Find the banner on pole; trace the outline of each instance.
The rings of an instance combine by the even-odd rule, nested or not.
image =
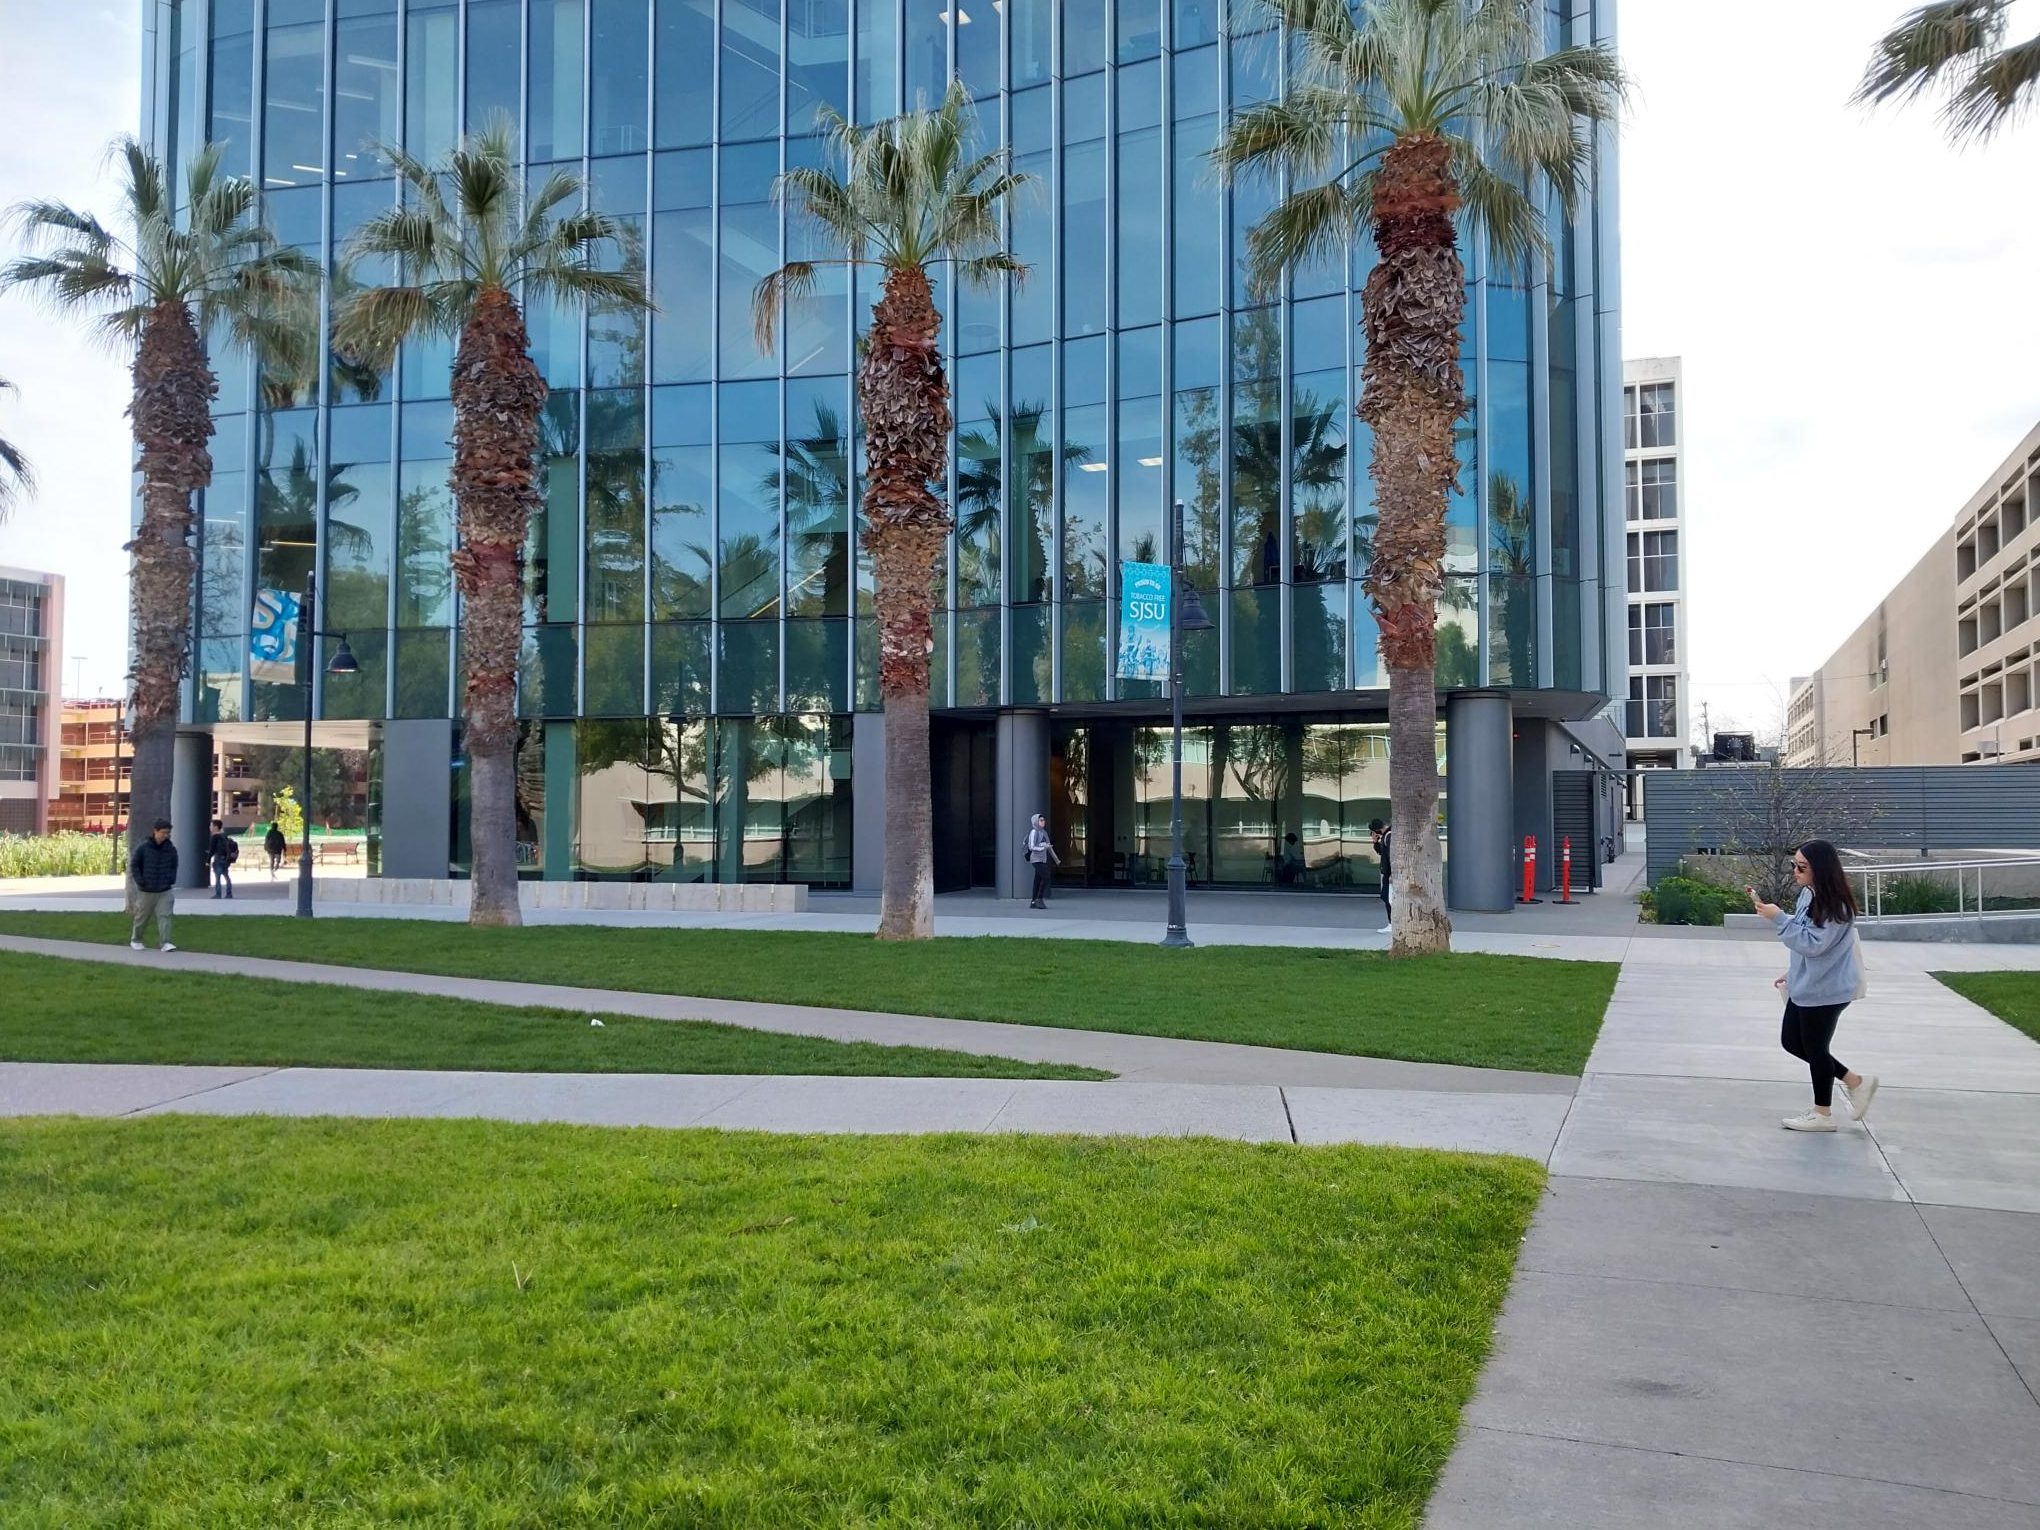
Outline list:
[[[1166,682],[1170,679],[1172,578],[1168,565],[1123,560],[1121,567],[1122,605],[1120,639],[1116,671],[1118,678]]]
[[[283,685],[297,684],[297,642],[301,601],[297,595],[283,591],[262,589],[257,591],[253,609],[250,639],[250,677],[255,681]]]

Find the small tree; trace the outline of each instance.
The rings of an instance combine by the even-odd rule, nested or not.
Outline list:
[[[1767,900],[1789,908],[1797,892],[1792,870],[1794,850],[1812,838],[1826,839],[1842,847],[1861,846],[1884,815],[1882,809],[1849,789],[1855,776],[1846,770],[1789,769],[1774,761],[1760,766],[1720,767],[1707,773],[1720,784],[1707,794],[1711,816],[1719,828],[1718,851],[1736,861],[1736,876],[1747,879]]]
[[[302,843],[305,825],[303,810],[296,798],[294,788],[284,786],[274,793],[272,803],[272,818],[280,827],[287,841],[294,845]]]

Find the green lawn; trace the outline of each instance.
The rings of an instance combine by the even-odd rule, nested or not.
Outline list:
[[[1414,1526],[1452,1443],[1542,1179],[1530,1162],[1392,1150],[1053,1138],[813,1138],[443,1122],[164,1119],[0,1121],[0,1499],[9,1527],[442,1524],[468,1526]]]
[[[1112,1076],[1094,1070],[921,1048],[837,1042],[693,1021],[670,1022],[604,1014],[602,1028],[589,1026],[589,1013],[505,1007],[453,999],[249,978],[144,970],[0,952],[0,1060],[479,1070],[500,1072],[701,1073],[1093,1079]]]
[[[1945,972],[1932,974],[1942,983],[1989,1011],[2035,1040],[2040,1042],[2040,972],[2023,971],[1961,973]]]
[[[415,920],[189,917],[178,924],[179,943],[190,949],[371,967],[1216,1040],[1429,1062],[1578,1074],[1592,1046],[1618,971],[1613,965],[1470,954],[1396,961],[1378,953],[1214,946],[1179,952],[1123,942],[977,938],[894,944],[846,934],[546,925],[503,930]],[[107,942],[126,940],[127,926],[119,914],[0,914],[0,933]]]

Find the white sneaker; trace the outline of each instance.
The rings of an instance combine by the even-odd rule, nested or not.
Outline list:
[[[1879,1078],[1875,1075],[1863,1075],[1861,1083],[1852,1089],[1845,1084],[1839,1086],[1848,1103],[1851,1120],[1860,1121],[1866,1118],[1879,1086]]]
[[[130,940],[130,949],[137,951],[145,949],[143,941],[138,940]]]
[[[1786,1118],[1780,1123],[1787,1131],[1834,1133],[1837,1129],[1832,1115],[1810,1110],[1801,1115]]]
[[[166,942],[161,945],[160,950],[164,953],[175,952],[178,948],[172,943]]]
[[[1379,928],[1376,932],[1385,935],[1392,934],[1393,925],[1386,925]]]

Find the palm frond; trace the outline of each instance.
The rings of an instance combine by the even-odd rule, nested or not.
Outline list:
[[[412,284],[362,288],[336,307],[332,332],[335,348],[381,369],[391,363],[401,343],[418,335],[450,331],[425,288]]]
[[[580,301],[593,311],[604,313],[649,311],[653,305],[638,272],[626,270],[615,271],[561,264],[526,268],[524,275],[527,291],[535,298],[563,298]]]
[[[775,351],[778,325],[783,306],[812,296],[817,287],[818,273],[814,262],[792,261],[761,279],[753,289],[752,310],[755,340],[761,352],[770,355]]]
[[[1023,282],[1031,269],[1007,251],[968,257],[958,261],[956,266],[958,278],[967,285],[977,288],[994,288],[1003,277],[1012,276],[1018,284]]]
[[[1342,181],[1330,181],[1291,194],[1276,205],[1248,234],[1247,247],[1251,282],[1258,291],[1272,292],[1284,270],[1315,263],[1336,251],[1345,251],[1355,230],[1355,218],[1368,210],[1358,205],[1351,189]]]
[[[1540,208],[1520,183],[1470,152],[1455,160],[1455,172],[1469,220],[1484,233],[1492,258],[1501,271],[1516,279],[1527,279],[1538,256],[1549,254],[1550,240]]]
[[[1908,13],[1893,30],[1881,38],[1852,100],[1858,104],[1871,105],[1914,99],[1934,86],[1946,72],[1971,68],[1976,58],[1997,48],[2006,34],[2009,0],[1939,0]]]
[[[2040,35],[2022,44],[2001,49],[1980,64],[1968,80],[1952,94],[1942,114],[1947,130],[1956,141],[1985,139],[2002,127],[2012,124],[2031,108],[2040,82]]]

